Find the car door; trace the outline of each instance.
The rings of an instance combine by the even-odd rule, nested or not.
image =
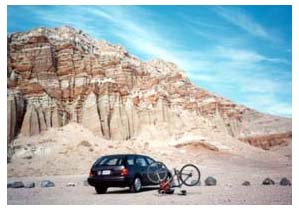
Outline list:
[[[148,179],[146,174],[147,170],[148,164],[145,158],[146,157],[141,156],[137,156],[135,160],[135,164],[138,171],[141,176],[141,180],[143,185],[148,185],[150,183]]]

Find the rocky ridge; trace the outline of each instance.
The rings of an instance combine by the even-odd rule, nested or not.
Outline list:
[[[65,26],[51,29],[45,28],[39,28],[24,32],[13,33],[8,36],[7,99],[8,118],[7,127],[7,140],[9,144],[17,137],[36,135],[53,127],[61,127],[73,122],[81,124],[97,135],[109,139],[126,140],[135,139],[141,132],[151,126],[165,131],[167,135],[179,138],[187,132],[196,132],[208,139],[211,130],[215,133],[241,140],[265,149],[276,145],[287,144],[291,135],[291,119],[263,114],[211,93],[192,84],[183,70],[179,69],[175,64],[159,59],[144,62],[129,54],[122,46],[110,44],[104,41],[96,41],[81,31]],[[278,141],[273,140],[268,135],[277,136]]]

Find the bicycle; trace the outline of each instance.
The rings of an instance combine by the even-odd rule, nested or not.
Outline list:
[[[164,193],[168,192],[171,188],[177,187],[181,187],[183,185],[190,186],[194,186],[198,184],[200,180],[200,175],[201,175],[199,170],[195,165],[191,164],[187,164],[183,166],[179,171],[175,167],[174,170],[174,175],[171,174],[171,173],[165,165],[161,162],[153,162],[148,166],[147,171],[147,176],[150,181],[155,184],[160,184],[159,194],[160,193]],[[172,192],[173,193],[174,189]]]

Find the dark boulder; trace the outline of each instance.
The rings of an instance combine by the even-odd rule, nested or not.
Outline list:
[[[56,185],[51,181],[47,180],[43,180],[41,183],[41,187],[53,187]]]
[[[261,183],[264,185],[275,185],[275,183],[272,179],[268,178],[264,179],[265,180]]]
[[[250,182],[249,181],[245,181],[241,184],[244,186],[250,186]]]
[[[217,180],[213,177],[210,176],[206,178],[205,181],[205,185],[208,186],[213,186],[217,184]]]
[[[290,180],[285,177],[281,179],[280,184],[280,185],[284,186],[288,186],[292,184],[291,183]]]
[[[7,184],[7,188],[23,188],[24,187],[24,183],[21,181],[14,181],[16,182],[12,182]]]

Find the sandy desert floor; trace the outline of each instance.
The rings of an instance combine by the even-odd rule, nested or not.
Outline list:
[[[35,182],[37,187],[29,189],[8,189],[7,204],[14,204],[292,204],[292,186],[283,186],[279,185],[280,180],[285,177],[292,181],[292,160],[291,145],[284,147],[278,147],[268,151],[253,147],[241,142],[222,138],[217,141],[199,141],[194,137],[187,139],[182,138],[174,141],[157,142],[149,141],[131,141],[121,142],[99,139],[77,125],[71,125],[59,130],[50,131],[42,135],[27,139],[19,139],[19,148],[8,166],[8,182],[12,181]],[[172,195],[159,196],[156,188],[145,189],[141,192],[136,194],[129,193],[128,189],[110,188],[106,195],[97,195],[92,187],[82,185],[88,175],[92,163],[101,155],[115,153],[143,153],[163,162],[170,168],[180,168],[183,164],[190,163],[197,165],[201,173],[201,186],[185,188],[188,196],[178,196],[179,189]],[[217,178],[217,186],[204,186],[204,180],[209,176]],[[53,181],[56,186],[51,188],[40,188],[40,182],[46,179]],[[272,186],[262,185],[262,181],[268,177],[272,179],[277,183]],[[69,182],[77,183],[75,187],[66,187]],[[242,186],[243,181],[249,181],[251,186]]]
[[[130,193],[128,188],[109,188],[107,194],[97,195],[92,187],[83,185],[83,182],[86,178],[85,174],[77,176],[66,176],[44,177],[31,177],[21,178],[25,182],[34,180],[37,184],[35,188],[28,189],[24,188],[16,189],[8,189],[8,204],[111,204],[115,205],[128,204],[146,204],[150,205],[157,204],[239,204],[292,204],[292,186],[282,186],[278,185],[268,186],[261,185],[261,177],[251,177],[251,186],[243,186],[238,182],[231,182],[225,183],[221,182],[215,186],[201,186],[176,188],[175,193],[171,195],[159,195],[156,187],[147,187],[138,193]],[[38,185],[42,179],[51,179],[57,186],[48,188],[42,188]],[[187,190],[187,196],[178,195],[181,189]],[[76,187],[66,187],[68,182],[76,183]],[[17,179],[8,179],[12,181]]]

